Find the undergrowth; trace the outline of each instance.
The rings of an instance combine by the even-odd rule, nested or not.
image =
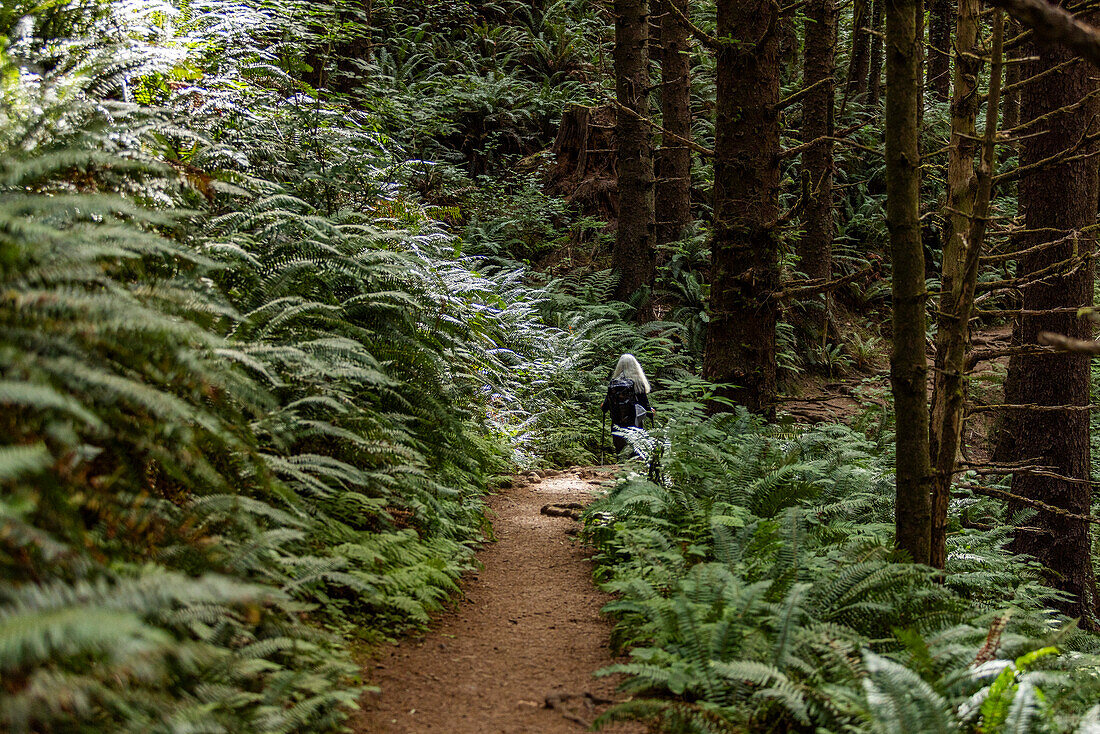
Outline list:
[[[947,582],[893,557],[889,443],[839,427],[769,429],[740,414],[706,419],[692,401],[707,325],[705,226],[669,248],[658,284],[659,321],[632,324],[637,303],[615,303],[604,222],[544,192],[547,150],[563,107],[607,100],[609,15],[589,2],[306,3],[299,0],[130,0],[59,3],[13,0],[0,6],[0,721],[11,732],[337,732],[363,686],[348,649],[420,628],[447,602],[487,531],[482,497],[496,474],[540,464],[590,463],[600,458],[599,409],[611,365],[626,351],[637,355],[658,391],[658,429],[637,448],[660,467],[656,483],[631,475],[587,515],[603,583],[618,595],[616,640],[634,659],[619,669],[636,697],[605,718],[648,716],[674,731],[931,730],[1067,730],[1096,694],[1092,641],[1049,611],[1034,567],[1005,553],[1006,535],[955,527]],[[853,184],[840,221],[838,271],[862,271],[883,247],[879,193]],[[779,334],[783,370],[866,368],[877,338],[807,357],[789,323]],[[713,58],[698,50],[694,105],[713,106]],[[886,297],[880,286],[851,283],[844,301],[866,310]],[[969,499],[955,506],[960,516],[998,514],[991,502]],[[711,183],[698,165],[698,210],[705,220]],[[695,116],[699,140],[713,146],[709,115]],[[531,266],[565,250],[546,275]]]
[[[548,301],[522,268],[464,255],[440,208],[424,202],[402,182],[401,147],[382,130],[383,116],[353,109],[306,80],[324,12],[304,3],[222,3],[15,4],[0,17],[0,210],[0,730],[15,732],[321,732],[338,730],[364,685],[348,651],[353,639],[376,643],[424,625],[448,600],[486,531],[482,498],[492,475],[543,460],[589,460],[596,440],[576,427],[575,415],[601,377],[581,372],[601,359],[579,347],[584,340],[625,349],[631,342],[612,310],[582,317]]]
[[[658,469],[657,482],[630,470],[585,514],[586,535],[597,550],[597,580],[618,598],[605,609],[616,618],[615,641],[632,659],[602,672],[626,675],[623,687],[633,697],[602,715],[600,722],[643,717],[670,732],[1092,731],[1100,723],[1090,706],[1099,692],[1097,641],[1049,608],[1052,591],[1042,586],[1036,564],[1007,553],[1007,525],[994,531],[963,528],[959,513],[996,514],[1001,510],[983,499],[956,501],[946,574],[906,562],[893,549],[892,459],[883,445],[848,427],[824,424],[813,428],[768,426],[742,412],[703,418],[699,405],[684,401],[652,439],[637,438],[638,451]]]

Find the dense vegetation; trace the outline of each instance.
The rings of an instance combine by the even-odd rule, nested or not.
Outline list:
[[[839,424],[798,431],[766,426],[742,411],[703,419],[700,405],[686,403],[656,438],[666,447],[659,461],[663,482],[655,484],[635,475],[618,482],[607,498],[588,508],[587,533],[598,550],[599,579],[621,598],[607,608],[618,619],[616,643],[629,647],[632,661],[602,672],[630,674],[626,687],[636,698],[610,710],[603,719],[653,717],[669,731],[982,731],[1089,731],[1100,722],[1096,701],[1097,639],[1050,609],[1054,592],[1042,586],[1038,566],[1007,551],[1007,525],[991,530],[963,529],[951,537],[946,575],[904,561],[893,548],[892,457],[888,445]],[[959,501],[961,514],[1004,519],[1002,509],[988,500],[972,496]]]
[[[0,730],[15,732],[338,732],[365,685],[352,653],[422,627],[442,608],[492,532],[482,502],[498,476],[535,466],[594,463],[601,455],[599,403],[615,356],[635,353],[654,380],[659,427],[628,436],[637,456],[584,520],[629,663],[615,668],[634,697],[603,718],[644,718],[669,731],[1100,731],[1091,539],[1087,356],[1035,383],[1034,322],[1069,336],[1089,336],[1073,302],[1035,301],[1027,278],[1057,293],[1092,287],[1088,236],[1095,224],[1095,180],[1085,219],[1044,224],[1034,172],[1094,160],[1090,90],[1072,100],[1056,89],[1021,94],[1019,42],[1004,44],[1003,19],[962,1],[954,25],[958,59],[988,58],[942,89],[944,3],[929,3],[929,88],[915,90],[924,176],[916,181],[908,249],[900,248],[896,159],[879,153],[900,128],[883,124],[881,33],[897,34],[896,4],[917,19],[916,3],[817,0],[764,11],[729,1],[641,3],[687,70],[657,83],[669,62],[655,41],[630,63],[643,82],[624,86],[615,23],[633,2],[447,0],[6,0],[0,10]],[[906,395],[883,385],[888,352],[904,340],[921,356],[935,343],[938,402],[931,433],[947,450],[897,451],[895,439],[930,434],[894,396],[927,406],[923,371]],[[775,413],[780,400],[845,378],[862,409],[812,427]],[[994,156],[1006,174],[959,178],[961,141],[994,140],[998,125],[1012,141]],[[1017,351],[973,356],[965,325],[1000,327],[1016,318]],[[1061,113],[1082,126],[1067,150],[1042,153],[1030,127]],[[629,133],[638,175],[627,198],[615,154]],[[930,503],[931,530],[911,524],[894,495]],[[653,203],[681,195],[674,222],[630,209]],[[1013,54],[999,118],[995,101],[1002,44]],[[967,422],[962,400],[978,397],[995,420]],[[992,221],[983,252],[959,232]],[[1047,262],[1014,261],[1016,245],[1026,253],[1068,249]],[[1049,83],[1061,68],[1088,69],[1068,56],[1038,75]],[[1046,435],[1056,438],[1035,461],[1019,452]],[[916,528],[932,553],[920,556],[902,535]],[[1047,540],[1068,527],[1077,542],[1068,552]],[[680,116],[658,98],[681,83]],[[1086,570],[1059,565],[1083,547]],[[905,301],[923,320],[896,317]],[[1075,388],[1072,402],[1043,385]],[[972,172],[990,159],[970,149]],[[757,54],[733,53],[749,37]],[[916,296],[896,290],[901,273]]]
[[[0,713],[5,731],[325,731],[337,727],[361,685],[344,638],[379,640],[425,622],[450,594],[485,526],[480,500],[489,476],[531,456],[561,410],[567,360],[584,359],[576,336],[542,321],[542,296],[524,283],[520,269],[492,268],[458,255],[462,245],[431,217],[443,215],[403,192],[402,171],[380,117],[329,101],[296,74],[325,39],[307,33],[318,22],[308,4],[272,7],[226,4],[5,7],[0,209],[3,255],[3,515],[0,667],[5,687]]]

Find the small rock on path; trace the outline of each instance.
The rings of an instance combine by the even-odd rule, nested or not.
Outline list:
[[[452,734],[575,734],[607,706],[600,701],[624,698],[615,692],[615,679],[593,678],[593,672],[615,662],[607,643],[612,624],[598,614],[610,597],[593,587],[587,551],[567,532],[579,526],[570,518],[540,514],[544,505],[587,501],[600,479],[607,478],[585,468],[527,483],[525,478],[489,499],[497,542],[489,544],[478,554],[485,568],[464,580],[465,597],[456,609],[441,616],[426,635],[380,651],[367,667],[368,682],[381,688],[381,694],[364,695],[363,708],[350,722],[356,734],[408,734],[431,731]],[[640,723],[607,726],[603,731],[630,734],[646,731]]]

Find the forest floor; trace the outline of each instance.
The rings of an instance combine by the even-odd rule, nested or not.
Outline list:
[[[611,598],[592,585],[589,552],[576,540],[577,522],[570,517],[542,514],[547,505],[580,508],[611,475],[606,468],[578,468],[541,478],[534,474],[517,477],[489,499],[496,540],[478,553],[483,569],[464,578],[462,598],[455,608],[440,616],[426,634],[377,651],[365,664],[368,682],[382,691],[364,696],[363,707],[351,723],[356,734],[411,734],[421,732],[456,734],[568,734],[582,731],[611,701],[624,698],[615,692],[616,678],[594,678],[593,672],[623,659],[614,657],[609,646],[611,623],[598,612]],[[890,378],[883,368],[869,374],[843,379],[807,378],[781,408],[799,422],[852,421],[873,402],[885,407]],[[981,364],[972,383],[973,395],[982,402],[998,401],[1007,358]],[[984,329],[974,335],[975,348],[1005,348],[1012,330],[1005,326]],[[988,455],[989,420],[977,420],[968,425],[968,440],[976,454]],[[646,731],[642,724],[608,726],[603,731],[631,734]]]
[[[888,366],[879,364],[873,370],[844,377],[829,378],[818,375],[804,375],[785,387],[786,395],[780,398],[780,413],[788,415],[798,422],[811,424],[836,421],[852,424],[870,408],[878,406],[876,420],[890,412],[889,401],[890,382]],[[1008,356],[980,361],[970,375],[970,399],[974,405],[1002,403],[1004,396],[1003,382],[1008,368]],[[987,412],[968,415],[964,440],[967,459],[973,461],[989,461],[993,451],[997,425],[996,413]],[[976,351],[1002,351],[1011,346],[1012,324],[1002,324],[975,329],[971,335],[971,348]],[[934,353],[934,347],[928,343],[928,391],[931,399]]]
[[[608,646],[612,623],[600,615],[600,608],[612,599],[592,585],[589,553],[575,538],[579,524],[571,517],[542,514],[548,504],[575,510],[588,501],[608,472],[583,467],[544,478],[518,477],[489,499],[496,542],[487,544],[478,556],[484,568],[463,580],[463,596],[456,608],[440,616],[426,634],[377,651],[366,663],[367,680],[382,692],[363,696],[363,708],[350,723],[357,734],[410,734],[416,732],[444,732],[448,734],[567,734],[583,731],[599,712],[624,695],[615,693],[616,678],[593,678],[593,672],[623,659],[615,658]],[[618,724],[602,730],[626,734],[646,731],[641,724]]]

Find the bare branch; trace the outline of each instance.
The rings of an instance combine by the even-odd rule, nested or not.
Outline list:
[[[772,107],[773,111],[778,112],[801,101],[807,95],[821,86],[835,81],[833,76],[823,78],[812,84],[803,88],[780,101]]]
[[[854,281],[863,276],[873,273],[875,268],[871,266],[832,281],[824,282],[819,280],[802,281],[801,284],[795,283],[790,284],[784,290],[773,293],[772,297],[776,299],[786,299],[814,295],[835,289],[840,286]]]
[[[766,229],[774,229],[786,224],[796,217],[800,216],[804,209],[811,195],[811,187],[812,181],[810,175],[807,171],[803,171],[801,177],[801,184],[800,195],[795,205],[782,214],[777,220],[768,224]]]
[[[712,50],[717,50],[719,46],[719,40],[698,27],[677,7],[675,3],[669,3],[667,6],[689,30],[694,37],[705,47]]]
[[[1031,356],[1045,354],[1054,355],[1058,353],[1050,347],[1032,346],[1022,346],[974,351],[967,355],[965,368],[969,374],[979,362],[1006,357],[1021,355]]]
[[[609,103],[635,117],[662,134],[701,155],[707,157],[714,157],[715,153],[714,150],[704,147],[693,141],[683,137],[666,129],[651,119],[642,115],[629,107],[624,105],[617,100],[609,99]]]
[[[1100,355],[1100,340],[1083,340],[1069,337],[1051,332],[1044,331],[1039,333],[1037,339],[1040,344],[1052,347],[1056,350],[1062,352],[1067,352]]]
[[[1064,46],[1096,66],[1100,66],[1100,29],[1075,17],[1072,13],[1061,7],[1045,0],[989,0],[990,4],[1003,8],[1017,20],[1032,30],[1035,37],[1040,41]]]
[[[988,404],[984,405],[976,405],[970,408],[968,412],[977,413],[1007,410],[1015,410],[1035,412],[1070,412],[1089,411],[1100,407],[1096,405],[1064,405],[1052,406],[1032,404]]]
[[[1018,502],[1043,511],[1069,519],[1095,524],[1100,524],[1100,518],[1089,515],[1080,515],[1050,504],[1011,493],[1005,490],[977,485],[969,484],[955,484],[956,488],[969,490],[974,493],[989,497]]]

